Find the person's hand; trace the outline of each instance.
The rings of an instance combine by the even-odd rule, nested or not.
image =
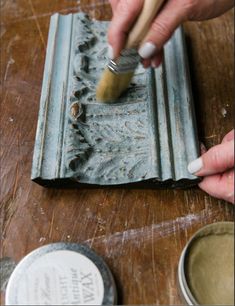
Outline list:
[[[199,158],[189,164],[188,167],[189,172],[194,174],[198,176],[202,176],[204,177],[202,181],[199,185],[200,188],[209,194],[217,198],[225,200],[229,202],[234,203],[234,129],[223,138],[222,143],[213,147],[205,153]]]
[[[234,0],[166,0],[161,10],[153,22],[152,25],[139,50],[140,55],[144,59],[143,63],[146,68],[151,64],[156,67],[161,63],[162,53],[162,49],[164,45],[169,39],[177,27],[183,22],[189,20],[203,20],[213,18],[221,15],[234,6]],[[110,0],[113,12],[113,16],[108,33],[109,51],[109,56],[112,60],[116,58],[124,47],[127,36],[133,24],[141,12],[143,6],[144,0]]]

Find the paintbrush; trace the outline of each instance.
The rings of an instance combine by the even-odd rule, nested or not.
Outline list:
[[[141,59],[139,55],[137,50],[148,31],[153,20],[163,4],[164,0],[145,0],[144,2],[142,11],[133,27],[129,33],[125,47],[118,58],[114,60],[110,60],[107,66],[102,75],[97,87],[96,94],[97,101],[106,102],[113,102],[118,99],[118,98],[129,85],[133,76],[134,72],[138,65]]]

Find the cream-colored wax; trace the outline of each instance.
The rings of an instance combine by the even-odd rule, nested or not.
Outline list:
[[[192,244],[190,248],[186,262],[186,276],[189,287],[198,304],[217,305],[234,305],[234,236],[229,233],[211,233],[206,236],[198,237]]]

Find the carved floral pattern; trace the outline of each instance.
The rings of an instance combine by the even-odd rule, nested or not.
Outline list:
[[[139,68],[128,91],[120,100],[118,104],[99,104],[96,102],[95,93],[97,82],[107,61],[106,33],[107,27],[107,23],[101,23],[97,26],[96,21],[92,21],[84,15],[79,14],[79,18],[77,20],[75,45],[73,65],[73,80],[70,101],[70,124],[67,154],[68,171],[73,177],[82,182],[100,184],[118,184],[143,180],[154,176],[152,172],[151,139],[148,118],[147,91],[144,85],[146,76],[142,68]]]

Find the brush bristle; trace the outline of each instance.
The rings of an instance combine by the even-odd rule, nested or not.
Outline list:
[[[111,103],[116,101],[127,87],[128,87],[131,81],[133,74],[133,72],[129,72],[124,74],[117,74],[113,73],[107,68],[106,68],[98,84],[96,92],[96,97],[98,101],[105,102],[109,102]]]

